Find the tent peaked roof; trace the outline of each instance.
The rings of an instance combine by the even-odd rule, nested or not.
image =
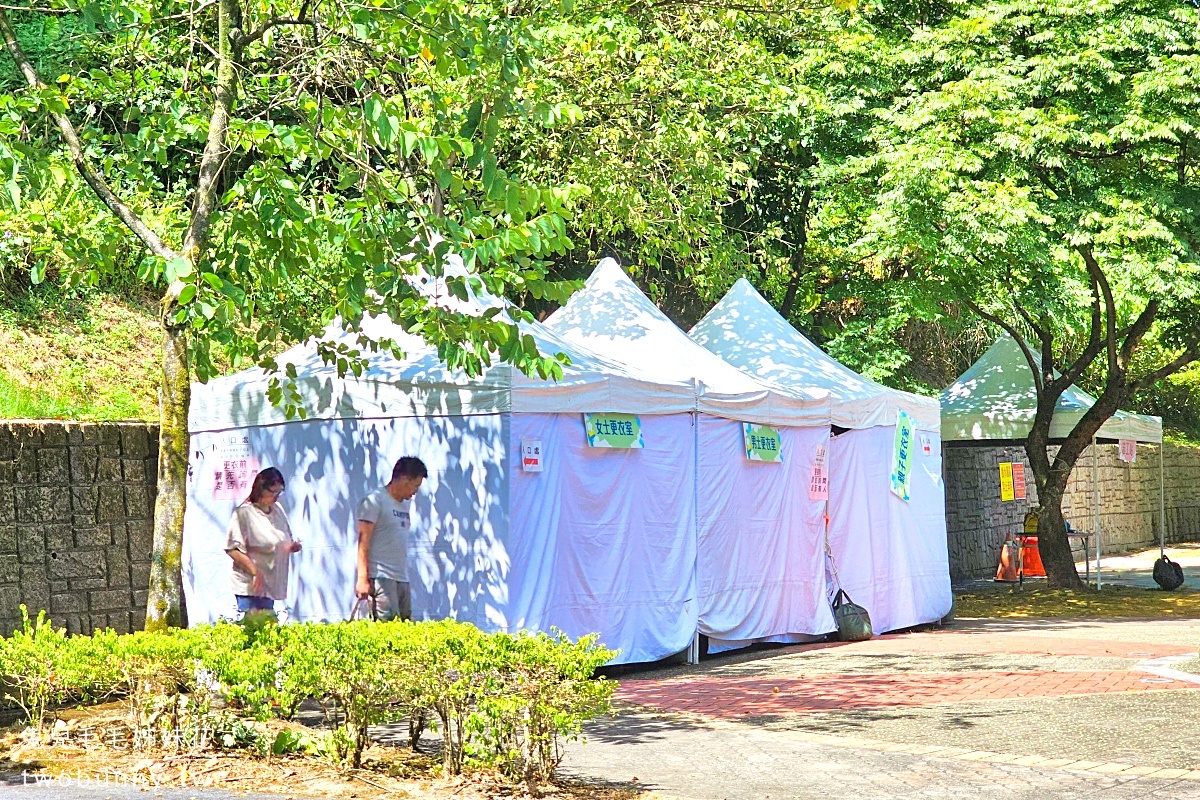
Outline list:
[[[782,391],[796,396],[811,397],[827,392],[831,397],[832,424],[855,429],[895,424],[898,411],[905,410],[922,430],[937,431],[941,423],[937,400],[889,388],[860,375],[829,356],[797,330],[744,278],[738,280],[730,290],[690,332],[691,338],[732,365]]]
[[[385,316],[363,318],[361,331],[369,340],[393,339],[404,352],[401,360],[388,352],[368,353],[359,343],[360,333],[334,323],[319,339],[362,351],[367,363],[361,375],[339,376],[336,364],[326,364],[318,352],[318,338],[291,348],[276,359],[281,370],[292,364],[298,377],[293,384],[310,419],[350,419],[425,416],[458,416],[512,412],[561,413],[595,412],[658,413],[691,411],[695,401],[692,383],[643,379],[579,345],[570,343],[539,323],[520,323],[521,333],[531,335],[543,355],[565,354],[571,359],[558,382],[528,376],[506,363],[496,363],[474,378],[443,363],[436,350],[421,338],[408,333]],[[271,374],[257,367],[194,386],[188,426],[191,433],[289,422],[283,409],[267,399]]]
[[[943,439],[947,441],[964,440],[1011,440],[1025,438],[1031,429],[1036,410],[1036,390],[1029,364],[1017,341],[1003,333],[988,350],[941,395]],[[1098,437],[1108,439],[1131,439],[1143,442],[1162,442],[1161,418],[1118,411],[1099,431]],[[1060,396],[1051,425],[1051,439],[1064,439],[1096,400],[1073,384]],[[1040,358],[1035,349],[1034,358],[1040,370]]]
[[[628,277],[614,259],[603,259],[579,291],[546,321],[547,326],[564,337],[622,365],[643,378],[676,382],[690,380],[696,383],[697,410],[747,422],[789,425],[829,425],[829,398],[825,391],[809,396],[792,396],[778,391],[740,371],[689,339]]]

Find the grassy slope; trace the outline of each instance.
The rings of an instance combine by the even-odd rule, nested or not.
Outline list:
[[[80,420],[157,419],[156,370],[157,343],[156,322],[152,306],[107,293],[89,292],[71,295],[53,287],[42,287],[0,299],[0,419],[76,419]]]

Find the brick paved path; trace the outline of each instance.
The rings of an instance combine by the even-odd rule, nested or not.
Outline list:
[[[619,700],[664,711],[695,713],[714,718],[731,719],[812,712],[892,708],[1013,698],[1051,697],[1121,692],[1190,689],[1198,685],[1131,670],[1090,671],[963,672],[953,673],[819,675],[807,678],[707,677],[685,680],[623,680],[615,697]]]
[[[1200,732],[1200,684],[1168,668],[1172,662],[1139,663],[1197,654],[1200,621],[963,621],[956,630],[881,636],[858,644],[823,643],[716,657],[696,666],[650,670],[621,680],[617,698],[627,704],[617,719],[588,726],[589,744],[571,747],[566,766],[568,773],[700,800],[806,798],[817,800],[997,800],[1143,800],[1147,797],[1200,800]]]

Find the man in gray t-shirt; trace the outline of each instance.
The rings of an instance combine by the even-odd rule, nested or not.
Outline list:
[[[411,523],[410,508],[411,500],[428,474],[425,464],[416,457],[403,457],[395,464],[388,484],[369,495],[359,504],[356,517],[358,538],[356,592],[359,601],[368,600],[375,619],[411,618],[411,593],[407,570],[407,553]]]

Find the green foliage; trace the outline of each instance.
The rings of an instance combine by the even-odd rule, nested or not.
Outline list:
[[[0,75],[0,276],[77,285],[135,284],[168,299],[166,323],[187,331],[192,371],[203,381],[233,362],[271,366],[280,346],[319,333],[336,317],[354,329],[365,314],[385,313],[435,346],[445,361],[474,374],[498,358],[545,377],[561,374],[560,358],[538,352],[516,323],[530,317],[514,307],[472,316],[433,303],[415,288],[414,277],[443,275],[450,253],[460,256],[469,274],[447,281],[456,298],[484,288],[491,294],[565,299],[566,287],[545,279],[544,259],[570,247],[566,223],[583,188],[518,181],[498,164],[492,146],[502,119],[530,114],[515,90],[542,47],[523,18],[500,6],[441,0],[391,7],[309,2],[192,5],[171,0],[129,0],[119,3],[71,3],[58,18],[9,11],[17,37],[50,87],[33,91],[7,60]],[[92,161],[120,198],[177,256],[133,237],[85,184],[46,113],[68,112]],[[236,61],[236,100],[225,138],[231,151],[212,190],[196,187],[196,154],[205,150],[221,71]],[[360,370],[364,352],[395,345],[361,338],[358,347],[322,353],[343,372]],[[288,375],[281,376],[272,398],[297,413],[306,413]],[[217,197],[212,215],[198,222],[190,213],[196,196]],[[219,24],[242,36],[230,50],[217,34],[220,14],[240,15]],[[320,21],[313,25],[272,25],[280,16]],[[197,247],[183,253],[185,237]]]
[[[614,684],[592,674],[615,655],[588,636],[575,643],[561,635],[485,634],[470,625],[449,621],[426,623],[356,621],[348,623],[276,625],[257,620],[245,625],[221,624],[171,632],[118,635],[110,631],[70,637],[38,615],[11,638],[0,640],[0,675],[9,697],[20,704],[32,726],[42,727],[59,706],[116,695],[124,698],[135,742],[143,746],[196,750],[211,746],[247,750],[264,755],[304,752],[356,768],[370,742],[368,727],[405,718],[414,721],[436,716],[443,734],[445,771],[456,775],[468,766],[493,766],[533,787],[548,779],[561,758],[561,741],[578,737],[583,722],[607,711]],[[254,722],[275,714],[287,716],[307,697],[332,705],[334,728],[322,734],[286,729],[269,738]]]
[[[31,621],[26,606],[21,604],[22,626],[9,638],[0,640],[0,682],[3,686],[5,698],[18,704],[30,722],[39,729],[45,725],[48,713],[53,712],[69,695],[72,688],[63,668],[68,664],[65,629],[56,629],[46,618],[44,610]]]
[[[0,374],[0,418],[100,420],[127,419],[151,419],[157,415],[156,363],[158,354],[156,321],[152,309],[127,288],[115,284],[102,289],[86,287],[67,288],[49,282],[38,286],[11,285],[0,290],[0,345],[6,354]]]

